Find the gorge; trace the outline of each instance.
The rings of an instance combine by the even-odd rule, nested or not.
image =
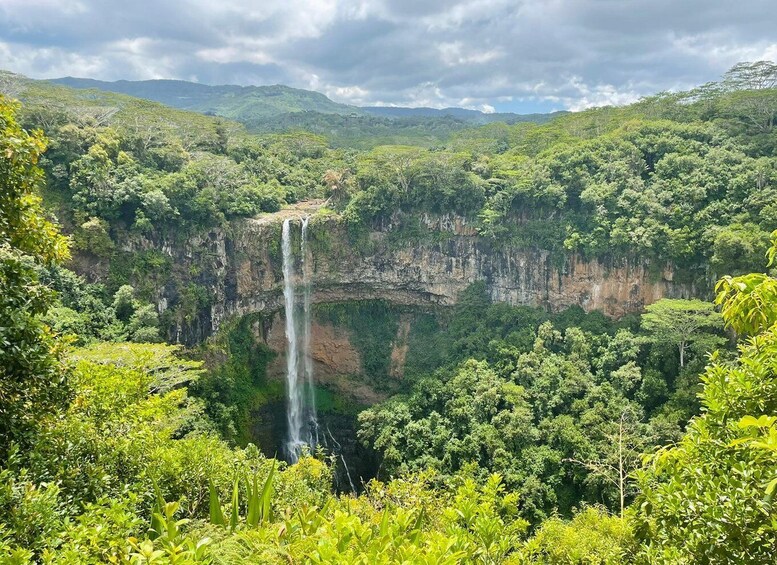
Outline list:
[[[400,225],[386,222],[356,236],[320,201],[307,201],[273,214],[233,222],[229,230],[217,229],[184,240],[160,242],[142,241],[127,250],[161,249],[176,269],[157,286],[155,301],[161,309],[176,304],[176,271],[189,274],[197,267],[193,281],[208,290],[209,302],[187,320],[181,318],[173,325],[171,339],[193,346],[221,332],[236,320],[253,319],[249,338],[272,355],[264,371],[269,382],[284,382],[285,396],[272,395],[251,415],[248,436],[268,454],[281,453],[290,461],[296,460],[303,447],[313,450],[320,443],[330,450],[338,445],[342,487],[348,489],[347,466],[354,467],[354,478],[368,478],[376,471],[373,456],[356,442],[356,413],[402,390],[408,356],[414,357],[422,325],[445,323],[446,313],[456,304],[460,294],[480,282],[491,300],[515,306],[530,306],[556,312],[575,306],[587,311],[601,310],[614,319],[639,310],[663,297],[693,297],[707,290],[679,277],[673,266],[636,258],[586,258],[576,254],[560,255],[538,249],[496,244],[481,237],[466,217],[422,215],[422,233],[407,240]],[[317,415],[315,394],[323,395],[325,409]],[[375,344],[364,345],[364,332],[375,333]]]
[[[390,223],[375,227],[355,240],[338,217],[321,208],[321,202],[305,202],[275,214],[234,222],[229,230],[215,229],[182,241],[139,241],[125,248],[129,253],[157,248],[183,273],[195,265],[199,274],[192,279],[208,291],[208,304],[187,319],[178,319],[170,333],[172,340],[189,345],[200,342],[217,331],[226,319],[253,313],[276,313],[284,307],[282,260],[278,243],[286,219],[300,223],[309,215],[310,248],[315,250],[308,266],[311,304],[383,299],[391,303],[424,307],[455,305],[458,294],[474,282],[483,281],[493,301],[557,310],[576,305],[588,311],[600,310],[612,318],[637,311],[663,297],[687,298],[709,292],[711,280],[676,276],[674,265],[637,257],[586,257],[575,253],[555,254],[538,248],[496,243],[479,236],[472,223],[464,217],[423,215],[424,235],[402,242],[402,234]],[[157,282],[154,299],[162,312],[177,300],[173,273],[165,280]]]

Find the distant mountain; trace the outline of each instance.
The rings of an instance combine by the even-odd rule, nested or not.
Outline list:
[[[410,107],[388,106],[368,106],[361,109],[373,115],[385,117],[436,117],[449,116],[464,120],[477,119],[486,114],[480,111],[461,108],[450,108],[438,109],[426,107]]]
[[[563,112],[557,112],[546,114],[487,113],[476,110],[452,107],[440,109],[420,107],[368,106],[360,109],[374,116],[399,118],[420,117],[438,118],[443,117],[452,117],[467,122],[482,124],[496,122],[516,123],[521,122],[531,122],[542,123]]]
[[[130,95],[134,97],[148,99],[181,109],[190,110],[211,115],[216,115],[244,122],[254,121],[289,113],[312,111],[324,114],[364,114],[359,108],[334,102],[321,93],[288,87],[283,85],[261,86],[243,86],[231,85],[213,86],[178,80],[117,81],[112,82],[70,77],[50,80],[55,83],[78,89],[93,89]]]
[[[221,117],[242,123],[248,132],[261,134],[306,131],[324,136],[332,146],[365,149],[385,144],[433,147],[443,145],[456,133],[494,123],[515,124],[521,122],[544,123],[562,113],[524,115],[508,113],[490,113],[460,108],[359,107],[335,102],[321,93],[279,85],[269,86],[243,86],[229,85],[213,86],[178,80],[117,81],[111,82],[80,78],[66,77],[47,81],[27,81],[45,90],[44,86],[69,91],[60,93],[64,97],[84,97],[89,100],[122,97],[147,100],[180,110]],[[110,102],[120,108],[130,102],[116,99]]]
[[[461,108],[448,108],[440,109],[421,107],[360,107],[334,102],[322,93],[280,85],[266,86],[245,86],[229,85],[213,86],[178,80],[115,81],[111,82],[80,78],[66,77],[50,80],[55,83],[78,89],[95,89],[148,99],[174,107],[233,119],[244,123],[253,129],[263,129],[261,125],[269,121],[275,122],[282,115],[310,112],[317,114],[330,114],[344,116],[368,116],[392,119],[454,118],[462,122],[471,124],[532,122],[541,123],[550,120],[555,114],[543,114],[485,113],[480,111]]]

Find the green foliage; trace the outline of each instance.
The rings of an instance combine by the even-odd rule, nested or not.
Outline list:
[[[642,493],[637,501],[637,530],[650,558],[684,562],[728,562],[769,563],[773,561],[773,545],[777,515],[766,489],[777,473],[777,460],[759,447],[754,431],[767,426],[752,426],[750,421],[742,419],[751,414],[777,414],[777,365],[777,335],[773,329],[753,338],[740,347],[740,357],[734,365],[714,360],[702,377],[705,387],[702,395],[703,415],[692,421],[685,436],[678,445],[658,452],[652,459],[652,463],[639,477]]]
[[[115,559],[129,561],[152,550],[172,562],[175,554],[205,555],[200,536],[192,541],[182,533],[192,519],[204,519],[211,511],[210,491],[217,497],[232,488],[234,474],[266,477],[260,492],[258,483],[247,499],[251,515],[270,519],[270,499],[283,508],[299,503],[319,504],[328,491],[332,476],[323,463],[313,460],[274,472],[278,463],[264,459],[254,447],[235,451],[215,437],[199,403],[187,397],[185,386],[198,371],[198,365],[175,357],[172,346],[128,344],[117,350],[115,360],[111,357],[114,346],[103,344],[75,352],[75,369],[70,379],[75,395],[72,403],[57,416],[43,421],[31,449],[12,453],[10,470],[0,472],[0,530],[7,534],[9,552],[22,548],[39,557],[50,554],[56,563],[95,563]],[[143,539],[149,532],[154,541]]]
[[[694,405],[684,399],[693,395],[693,382],[675,379],[676,364],[667,370],[651,361],[652,344],[602,317],[575,308],[555,315],[552,324],[542,311],[490,303],[482,285],[474,285],[464,293],[443,328],[432,326],[433,344],[444,367],[431,374],[423,370],[406,374],[409,383],[405,393],[361,412],[359,438],[381,455],[380,476],[395,476],[430,468],[449,476],[474,465],[480,478],[489,471],[500,473],[508,486],[520,493],[524,515],[536,523],[555,508],[567,513],[582,501],[605,502],[612,509],[619,508],[621,495],[627,503],[635,494],[630,474],[639,464],[642,451],[679,435],[683,421],[694,413]],[[428,348],[431,337],[420,334],[410,335],[409,365],[414,347]]]
[[[627,520],[612,516],[600,508],[586,507],[576,514],[573,519],[567,522],[554,516],[543,523],[536,533],[527,543],[523,553],[527,561],[534,563],[610,565],[633,562],[638,546]]]
[[[701,395],[703,414],[691,421],[686,434],[678,445],[659,450],[638,477],[642,492],[637,501],[636,526],[647,560],[665,562],[731,562],[768,563],[773,561],[773,543],[776,534],[777,514],[772,501],[777,478],[777,432],[774,427],[777,410],[777,333],[772,315],[777,298],[769,288],[775,279],[752,274],[719,281],[717,302],[722,305],[723,317],[737,332],[755,334],[739,347],[739,356],[735,362],[725,363],[715,354],[701,378],[704,388]],[[777,249],[775,244],[769,252],[770,263],[774,262]]]
[[[769,245],[768,232],[753,224],[739,225],[735,224],[718,231],[713,242],[713,254],[709,261],[716,270],[726,268],[729,273],[745,272],[755,265],[760,265]]]
[[[464,480],[443,490],[432,490],[422,476],[385,484],[373,482],[368,485],[368,494],[356,498],[348,497],[330,498],[324,506],[298,507],[282,516],[280,523],[260,524],[259,529],[247,529],[215,543],[212,548],[216,563],[262,562],[279,564],[302,556],[314,563],[346,562],[351,563],[497,563],[515,555],[527,524],[517,517],[515,495],[506,493],[499,477],[493,475],[480,487],[471,480]]]
[[[258,138],[247,135],[238,124],[169,108],[118,94],[77,91],[47,83],[20,79],[22,97],[25,102],[24,124],[42,128],[51,139],[50,149],[41,163],[49,180],[48,195],[60,205],[59,213],[74,229],[76,250],[104,259],[110,258],[127,234],[152,238],[175,236],[225,224],[229,220],[278,209],[284,203],[322,194],[322,178],[326,168],[337,164],[342,155],[329,150],[324,139],[304,133]]]
[[[93,217],[81,224],[74,236],[74,248],[83,252],[91,253],[99,257],[109,257],[115,247],[114,243],[109,234],[109,224],[106,220],[97,217]]]
[[[27,132],[16,123],[17,107],[0,96],[0,465],[4,462],[12,442],[28,445],[41,416],[51,411],[66,398],[67,390],[63,370],[58,358],[59,345],[53,340],[50,330],[41,320],[53,302],[52,293],[40,283],[38,272],[41,266],[60,262],[68,257],[67,240],[44,217],[37,191],[43,174],[37,164],[46,144],[40,132]]]
[[[687,350],[692,347],[701,347],[702,353],[713,351],[723,343],[723,339],[711,333],[721,329],[722,324],[722,318],[714,309],[714,304],[698,300],[662,299],[645,307],[646,313],[642,315],[642,327],[655,343],[672,346],[678,349],[681,368],[685,366],[685,355]]]
[[[258,481],[259,474],[255,471],[243,477],[236,476],[233,485],[230,507],[230,515],[229,528],[230,532],[234,532],[240,520],[240,487],[242,482],[245,486],[245,513],[244,522],[247,528],[255,528],[261,523],[272,521],[273,478],[275,471],[275,463],[274,461],[260,491]],[[211,480],[209,483],[209,517],[211,524],[226,527],[227,525],[216,490]]]
[[[40,273],[41,279],[52,290],[57,291],[56,300],[43,318],[56,334],[78,345],[83,345],[99,340],[118,342],[131,341],[140,343],[161,342],[160,329],[160,322],[156,307],[137,298],[135,289],[129,285],[122,285],[112,297],[107,294],[103,285],[87,283],[83,278],[64,268],[55,266],[45,269]]]
[[[255,332],[261,331],[262,318],[258,316],[245,316],[229,325],[205,346],[203,353],[210,370],[193,388],[193,393],[205,401],[208,415],[217,425],[223,437],[242,445],[251,441],[250,420],[251,413],[270,401],[282,399],[282,384],[269,382],[266,378],[266,366],[274,354],[264,343],[256,338]]]
[[[119,96],[24,82],[24,124],[44,127],[52,141],[44,157],[42,135],[19,127],[15,107],[0,101],[0,525],[0,562],[173,564],[257,562],[372,563],[614,563],[635,561],[685,563],[772,563],[777,520],[773,500],[777,485],[777,347],[775,279],[769,274],[738,275],[761,266],[777,216],[774,64],[739,64],[720,82],[685,93],[660,95],[623,108],[604,108],[560,117],[546,124],[496,124],[444,138],[460,125],[439,120],[426,140],[443,140],[437,147],[382,146],[360,153],[334,150],[314,131],[251,138],[234,124]],[[359,496],[331,494],[332,470],[323,460],[305,456],[295,466],[266,459],[250,441],[250,413],[281,397],[281,385],[265,379],[271,353],[263,343],[264,321],[258,316],[233,321],[201,351],[206,363],[183,359],[175,346],[134,343],[160,340],[160,321],[154,304],[160,287],[171,284],[178,297],[165,313],[165,324],[193,325],[211,300],[208,274],[195,267],[182,273],[165,247],[219,228],[229,235],[229,223],[305,198],[329,196],[357,250],[443,242],[453,232],[478,228],[486,244],[543,248],[553,260],[573,252],[614,262],[647,257],[656,273],[673,262],[687,280],[704,281],[710,272],[731,272],[717,288],[723,321],[747,339],[735,360],[716,352],[702,375],[701,412],[681,431],[698,408],[696,372],[720,339],[721,319],[708,302],[665,299],[649,306],[642,318],[613,322],[577,307],[555,314],[491,303],[482,284],[472,285],[451,312],[423,321],[405,336],[403,310],[378,302],[318,307],[318,318],[349,328],[368,375],[388,383],[392,342],[408,339],[405,392],[361,413],[359,439],[381,455],[380,477]],[[45,171],[49,199],[72,234],[79,261],[108,279],[106,289],[57,266],[67,255],[67,242],[45,218],[36,192]],[[394,136],[400,122],[360,121]],[[79,345],[63,363],[58,334]],[[340,254],[328,237],[318,236],[316,252]],[[650,457],[644,469],[635,473],[642,452],[675,441]],[[368,232],[376,227],[390,232],[384,243],[371,241]],[[419,130],[410,125],[399,137],[418,141]],[[304,118],[318,126],[338,120],[310,115]],[[325,406],[344,402],[328,395]],[[222,438],[247,446],[233,449]]]
[[[109,365],[120,368],[130,368],[143,373],[150,378],[150,390],[155,393],[163,393],[176,389],[190,386],[198,380],[204,372],[201,362],[181,358],[181,346],[162,344],[108,343],[100,342],[73,351],[70,355],[73,360],[103,365]]]
[[[752,273],[736,277],[725,276],[719,281],[716,287],[716,303],[721,306],[722,313],[727,325],[733,328],[737,333],[747,335],[756,335],[777,323],[777,279],[764,274],[756,273]],[[768,252],[770,266],[777,265],[777,230],[772,235],[772,246]]]

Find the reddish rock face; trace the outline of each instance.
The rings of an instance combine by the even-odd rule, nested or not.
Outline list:
[[[311,326],[311,354],[314,369],[313,373],[315,382],[362,405],[372,405],[386,398],[386,394],[375,391],[363,378],[363,370],[360,354],[352,344],[352,337],[347,329],[314,321]],[[278,354],[267,367],[267,377],[283,381],[286,369],[286,352],[285,321],[283,313],[277,313],[272,316],[272,322],[264,335],[255,337],[264,340],[265,344]]]
[[[430,230],[440,232],[440,237],[406,246],[390,242],[391,226],[371,233],[362,249],[353,248],[345,227],[334,217],[313,218],[310,229],[314,240],[316,232],[323,233],[322,243],[310,245],[314,302],[337,302],[371,299],[384,299],[398,304],[417,305],[453,305],[462,290],[477,281],[484,281],[493,300],[516,305],[533,305],[556,311],[576,304],[587,310],[600,310],[612,318],[636,311],[663,297],[691,297],[699,294],[693,285],[676,283],[673,265],[651,265],[649,261],[637,258],[610,260],[586,259],[574,254],[559,258],[539,249],[518,248],[481,238],[463,218],[424,218]],[[229,246],[234,252],[224,258],[224,292],[216,288],[217,298],[211,312],[211,332],[216,329],[224,317],[258,311],[275,311],[281,308],[280,293],[282,276],[271,251],[274,239],[278,237],[278,223],[268,216],[259,220],[249,220],[235,227]]]
[[[209,306],[180,317],[170,339],[193,345],[215,332],[226,319],[255,312],[270,314],[283,310],[280,248],[281,224],[286,217],[295,221],[311,214],[308,265],[312,267],[313,303],[383,299],[400,305],[454,305],[460,292],[476,281],[484,281],[493,300],[516,305],[533,305],[556,311],[574,305],[615,317],[637,311],[663,297],[700,297],[710,290],[679,282],[673,264],[652,264],[647,260],[634,257],[627,259],[586,259],[572,253],[561,258],[541,249],[516,247],[479,236],[471,221],[458,216],[421,216],[429,235],[420,241],[402,242],[390,220],[377,227],[356,245],[339,216],[317,212],[322,203],[308,203],[276,213],[232,223],[227,229],[218,229],[178,242],[136,241],[133,250],[155,248],[170,257],[173,270],[184,280],[192,280],[209,291]],[[178,299],[174,285],[160,286],[154,299],[161,309],[175,305]],[[330,361],[322,350],[318,362],[324,369]],[[402,349],[398,345],[395,367],[401,367]],[[336,334],[322,335],[335,346]],[[399,377],[401,369],[391,369]],[[338,359],[349,355],[337,353]]]
[[[346,374],[359,375],[362,370],[361,362],[359,354],[351,344],[349,333],[345,329],[326,324],[322,324],[314,321],[311,326],[311,356],[314,362],[316,375],[335,374]],[[273,375],[277,374],[283,375],[286,369],[285,359],[282,359],[286,348],[285,321],[282,312],[273,316],[271,326],[265,337],[266,345],[280,355],[273,360],[268,368],[268,374]]]

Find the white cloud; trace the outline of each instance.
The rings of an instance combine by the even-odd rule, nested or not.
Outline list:
[[[257,46],[253,47],[244,44],[240,46],[229,46],[206,49],[201,49],[196,51],[196,56],[203,61],[223,64],[230,63],[244,62],[265,65],[275,62],[272,56]]]
[[[67,51],[56,47],[48,47],[31,50],[21,45],[0,41],[0,67],[38,78],[44,78],[54,76],[102,76],[106,71],[108,66],[106,60],[102,56],[84,55]]]
[[[777,42],[761,41],[751,43],[727,42],[724,34],[718,32],[678,37],[674,39],[673,44],[677,51],[705,61],[710,65],[729,67],[739,62],[745,61],[768,60],[777,60]]]
[[[334,100],[345,103],[356,105],[368,105],[370,102],[369,91],[355,85],[350,86],[326,86],[321,89],[326,95]]]
[[[620,89],[610,84],[600,84],[592,86],[586,85],[580,77],[573,77],[569,82],[569,86],[577,93],[574,95],[568,95],[560,98],[567,109],[574,111],[582,110],[591,107],[624,105],[635,102],[642,96],[626,85]]]
[[[261,0],[0,0],[0,67],[38,77],[74,75],[104,79],[185,78],[196,76],[209,83],[252,84],[281,83],[323,91],[338,101],[362,104],[445,106],[458,105],[490,111],[496,107],[539,104],[575,109],[606,104],[623,104],[659,90],[684,88],[718,78],[729,67],[740,60],[777,59],[773,22],[777,20],[777,3],[772,0],[682,0],[633,0],[626,2],[579,0]]]
[[[494,49],[482,51],[472,50],[465,47],[461,41],[449,43],[443,43],[437,46],[441,60],[446,66],[450,66],[488,63],[503,56],[503,52],[499,49]]]

